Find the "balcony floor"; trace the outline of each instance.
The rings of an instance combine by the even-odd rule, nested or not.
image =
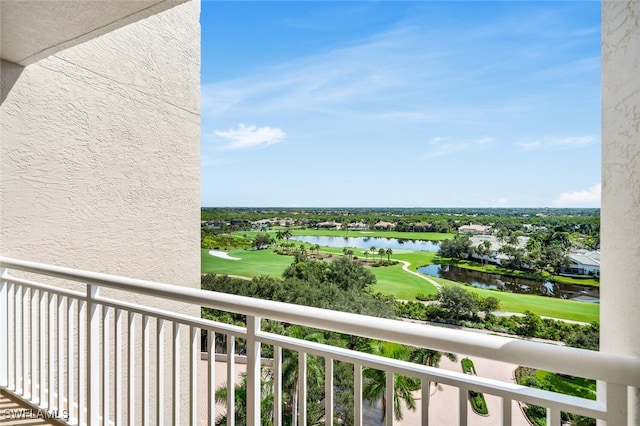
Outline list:
[[[15,397],[3,389],[0,389],[0,426],[12,426],[27,425],[31,426],[42,425],[63,425],[64,423],[52,420],[37,418],[37,409],[35,409],[18,398]]]

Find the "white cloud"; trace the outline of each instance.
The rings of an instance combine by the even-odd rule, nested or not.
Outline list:
[[[601,197],[601,184],[599,183],[585,190],[573,191],[561,193],[552,203],[554,207],[580,206],[599,206]]]
[[[247,126],[241,123],[236,129],[229,129],[224,131],[220,130],[216,130],[213,134],[230,142],[223,148],[232,150],[241,149],[247,149],[262,146],[268,146],[280,142],[287,136],[280,128],[262,127],[258,128],[256,125]]]
[[[519,142],[518,144],[522,149],[527,151],[534,150],[540,147],[542,142],[538,141],[533,141],[535,142]]]
[[[491,137],[485,137],[474,139],[466,139],[458,140],[446,137],[434,137],[428,141],[429,151],[423,158],[433,158],[472,150],[477,151],[482,149],[490,144],[495,140]]]
[[[529,151],[537,149],[572,149],[592,144],[598,140],[594,135],[588,135],[586,136],[578,136],[558,138],[545,138],[537,140],[523,141],[518,142],[517,144],[522,150]]]

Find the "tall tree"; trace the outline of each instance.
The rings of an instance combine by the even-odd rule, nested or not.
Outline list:
[[[484,240],[473,249],[478,256],[480,258],[481,262],[484,266],[485,271],[487,270],[488,258],[491,254],[491,242],[487,240]]]
[[[403,419],[402,406],[402,400],[410,410],[415,410],[416,406],[416,402],[413,394],[420,386],[420,380],[414,377],[410,377],[401,375],[394,375],[394,389],[393,396],[394,418],[399,421]],[[381,421],[385,420],[387,414],[386,385],[386,372],[370,368],[364,368],[363,373],[364,380],[363,387],[363,397],[372,404],[381,400],[382,404],[382,410]],[[409,355],[409,350],[405,346],[396,343],[377,341],[372,341],[368,348],[368,352],[380,356],[402,360],[407,360]]]
[[[385,252],[387,256],[388,261],[390,261],[390,255],[394,253],[393,252],[391,248],[387,248]]]
[[[456,363],[458,359],[456,354],[445,352],[441,352],[425,348],[414,348],[410,353],[408,359],[412,362],[432,367],[438,367],[441,359],[443,355],[451,361]]]
[[[477,311],[477,300],[474,294],[468,291],[459,285],[446,285],[441,288],[438,295],[442,308],[450,311],[456,319],[463,315],[474,315]]]
[[[235,385],[234,392],[234,416],[235,424],[239,426],[247,426],[247,415],[246,411],[247,401],[247,378],[244,372],[241,377],[241,382]],[[273,389],[271,381],[262,379],[261,384],[261,426],[273,426]],[[220,404],[226,404],[228,393],[228,387],[226,383],[216,390],[215,395],[215,401]],[[215,421],[216,426],[228,425],[228,412],[218,416]]]
[[[288,397],[292,410],[292,425],[297,426],[300,415],[307,415],[307,413],[298,413],[299,395],[299,359],[296,352],[288,352],[285,356],[285,361],[283,367],[283,385],[290,390]],[[314,385],[319,385],[323,382],[324,373],[317,356],[313,355],[307,355],[306,359],[307,375],[307,380],[311,381]],[[302,339],[315,342],[323,342],[323,336],[321,332],[311,331],[302,327],[293,325],[287,329],[287,335],[298,339]]]

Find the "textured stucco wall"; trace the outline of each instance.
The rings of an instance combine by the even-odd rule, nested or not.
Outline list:
[[[200,52],[199,1],[195,0],[180,5],[57,53],[24,68],[2,61],[2,102],[0,113],[0,253],[4,256],[197,288],[200,284],[199,216],[200,209]],[[125,295],[125,299],[199,316],[199,307],[158,299]],[[186,351],[182,353],[183,397],[187,398],[188,358]],[[188,330],[182,329],[182,339],[186,350]]]
[[[602,202],[601,230],[602,234],[601,281],[601,350],[636,356],[640,356],[640,272],[640,1],[603,1],[602,28]],[[628,396],[632,407],[628,425],[640,425],[640,395],[637,389]]]
[[[199,59],[200,52],[199,3],[190,2],[64,51],[24,68],[7,94],[1,108],[1,217],[0,252],[6,256],[90,270],[197,287],[199,280]]]

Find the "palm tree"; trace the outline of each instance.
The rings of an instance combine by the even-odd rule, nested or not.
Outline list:
[[[376,251],[376,247],[375,246],[371,246],[369,250],[372,254],[372,256],[375,256]]]
[[[344,248],[343,249],[343,255],[349,257],[350,261],[351,260],[353,259],[354,251],[346,247]]]
[[[313,250],[314,248],[318,257],[319,257],[320,244],[319,246],[319,244],[315,244],[313,247]]]
[[[414,348],[410,353],[408,357],[409,361],[432,367],[438,367],[441,359],[443,355],[451,361],[453,362],[457,362],[457,355],[452,353],[445,352],[441,352],[425,348]]]
[[[289,239],[292,235],[291,231],[288,229],[287,229],[283,231],[283,237],[288,241]]]
[[[425,348],[414,348],[409,355],[408,360],[412,362],[436,368],[439,367],[440,361],[443,355],[451,361],[456,363],[458,359],[456,354],[445,352],[441,352]]]
[[[487,240],[486,240],[481,244],[484,246],[485,254],[487,257],[485,260],[485,271],[488,263],[488,258],[492,253],[491,246],[491,242]]]
[[[420,388],[420,380],[414,377],[410,377],[401,375],[394,375],[394,389],[393,396],[394,418],[399,421],[403,419],[402,408],[402,400],[410,410],[415,410],[416,402],[412,392]],[[373,405],[380,400],[382,401],[382,410],[381,421],[385,420],[387,411],[386,388],[386,372],[370,368],[365,368],[362,373],[365,380],[363,387],[363,397]],[[402,360],[407,360],[410,351],[403,345],[389,342],[373,341],[368,348],[368,352],[377,355]]]
[[[390,261],[390,255],[394,253],[393,252],[391,248],[387,248],[385,252],[387,256],[388,261]]]
[[[297,353],[291,351],[290,356],[285,356],[282,372],[284,386],[291,389],[290,399],[292,411],[292,426],[298,425],[298,399],[299,369]],[[307,378],[311,380],[315,385],[321,385],[324,375],[323,369],[318,361],[318,357],[313,355],[307,355]],[[310,332],[302,327],[298,326],[292,326],[287,329],[287,334],[291,337],[321,343],[325,336],[320,332],[314,331]]]
[[[475,249],[475,251],[480,258],[481,262],[484,266],[485,272],[487,269],[488,257],[491,253],[491,242],[487,240],[483,240]]]
[[[386,252],[384,248],[380,248],[378,251],[378,253],[380,257],[380,261],[382,261],[382,259]]]
[[[247,402],[247,380],[246,373],[242,373],[241,382],[235,385],[234,394],[234,402],[235,411],[234,416],[236,425],[241,426],[247,426],[246,410]],[[261,379],[261,425],[268,426],[273,426],[273,390],[271,380]],[[215,391],[215,401],[220,404],[226,404],[228,393],[227,383],[223,385]],[[228,413],[225,413],[218,416],[215,421],[216,426],[228,425],[227,419]]]

